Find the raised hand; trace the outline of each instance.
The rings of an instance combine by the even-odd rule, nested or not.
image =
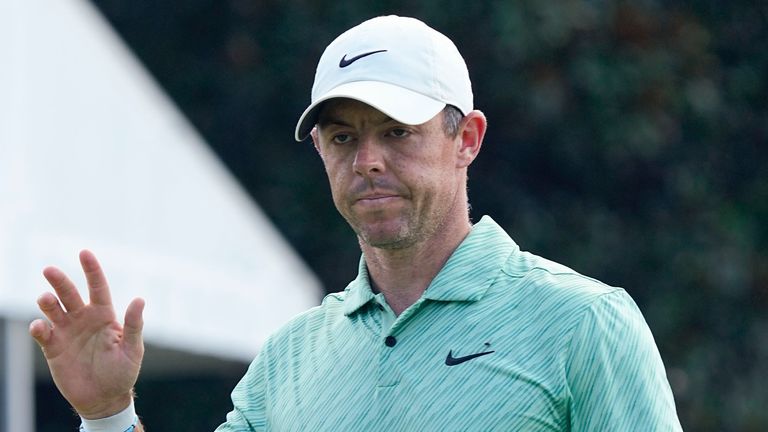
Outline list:
[[[142,334],[144,301],[139,298],[134,299],[127,308],[123,326],[117,321],[107,281],[97,260],[91,252],[85,250],[80,253],[80,261],[87,280],[90,302],[86,305],[72,282],[59,268],[51,267],[44,269],[43,274],[55,291],[56,295],[49,292],[41,295],[38,300],[39,307],[50,322],[39,319],[30,324],[30,334],[42,348],[55,383],[62,394],[82,417],[92,419],[108,417],[126,408],[131,402],[133,387],[137,379],[144,352]]]

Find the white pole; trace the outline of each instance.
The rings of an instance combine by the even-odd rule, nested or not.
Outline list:
[[[33,342],[28,333],[28,327],[26,323],[10,320],[4,320],[4,335],[0,340],[4,342],[1,349],[4,359],[4,388],[2,389],[4,406],[2,411],[5,415],[3,430],[9,432],[34,432],[34,350]]]

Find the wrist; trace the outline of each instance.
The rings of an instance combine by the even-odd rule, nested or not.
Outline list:
[[[96,420],[111,417],[123,411],[128,407],[133,404],[133,390],[114,400],[108,401],[101,400],[98,404],[90,405],[87,410],[83,407],[74,407],[80,417],[89,420]]]
[[[123,410],[115,414],[108,417],[96,419],[88,419],[81,416],[81,421],[80,432],[133,432],[138,423],[138,418],[136,414],[134,405],[132,399],[129,406]]]

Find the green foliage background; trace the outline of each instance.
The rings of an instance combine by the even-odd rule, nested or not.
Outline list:
[[[473,79],[477,107],[485,112],[491,124],[482,153],[470,171],[470,195],[475,219],[490,213],[524,248],[626,289],[640,305],[656,338],[667,368],[684,429],[700,431],[768,431],[768,193],[768,4],[748,1],[659,1],[645,0],[393,1],[161,0],[155,1],[93,0],[179,106],[331,291],[342,290],[355,273],[359,252],[353,234],[334,210],[321,163],[310,144],[292,142],[295,121],[307,104],[316,62],[326,44],[342,31],[371,16],[392,13],[417,16],[452,38],[465,56]]]

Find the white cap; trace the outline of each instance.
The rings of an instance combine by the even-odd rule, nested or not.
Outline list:
[[[326,48],[319,61],[312,90],[311,103],[301,116],[296,126],[295,137],[298,142],[305,139],[317,122],[318,108],[322,102],[334,98],[351,98],[367,104],[404,124],[415,125],[427,122],[440,112],[446,105],[453,105],[466,115],[473,109],[473,96],[467,67],[459,51],[450,39],[417,19],[397,16],[383,16],[368,20],[342,33]]]

